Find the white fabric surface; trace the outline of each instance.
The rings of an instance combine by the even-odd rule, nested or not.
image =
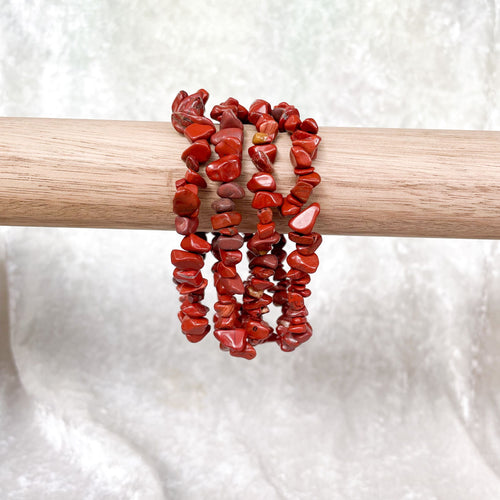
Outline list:
[[[314,337],[295,353],[285,354],[272,344],[260,347],[255,361],[236,360],[219,351],[213,335],[193,346],[179,332],[169,256],[179,237],[169,232],[74,229],[4,228],[0,229],[0,498],[19,499],[356,499],[500,499],[500,250],[497,242],[345,237],[327,237],[319,251],[322,268],[313,278],[310,308]],[[0,115],[152,120],[169,120],[169,104],[178,90],[208,89],[212,106],[232,94],[247,105],[256,97],[291,102],[324,125],[469,129],[500,129],[500,3],[495,0],[321,1],[85,1],[4,0],[0,2]]]

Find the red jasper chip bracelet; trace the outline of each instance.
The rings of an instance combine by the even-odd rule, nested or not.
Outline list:
[[[295,107],[283,102],[272,108],[268,102],[258,98],[247,110],[233,97],[213,108],[210,117],[220,123],[218,132],[211,119],[204,116],[208,93],[202,89],[190,95],[183,91],[179,92],[172,105],[172,126],[192,143],[180,156],[188,167],[184,178],[177,181],[173,205],[176,231],[184,236],[180,250],[172,250],[171,260],[174,267],[174,281],[180,294],[181,308],[179,315],[182,331],[191,342],[199,342],[209,331],[208,308],[201,304],[208,281],[201,276],[205,255],[211,250],[216,260],[212,267],[217,298],[214,308],[214,334],[223,350],[236,357],[251,359],[256,356],[255,345],[275,340],[283,351],[291,351],[310,338],[312,331],[304,301],[311,293],[306,286],[320,263],[315,252],[323,239],[313,229],[321,208],[316,202],[303,209],[313,190],[322,180],[311,164],[316,157],[320,140],[317,123],[311,117],[301,121],[299,112]],[[253,196],[251,206],[257,210],[258,222],[255,233],[242,235],[237,231],[243,217],[236,209],[234,200],[245,197],[245,191],[237,182],[242,168],[243,132],[245,122],[257,127],[248,154],[257,171],[246,185]],[[199,172],[200,166],[208,161],[212,154],[211,144],[219,157],[206,166],[206,175],[211,181],[220,183],[217,189],[219,199],[211,205],[215,213],[211,218],[214,237],[210,245],[204,233],[197,232],[200,201],[197,190],[208,185]],[[297,178],[296,184],[285,197],[279,193],[272,172],[278,149],[274,142],[279,132],[288,132],[291,138],[290,161]],[[296,244],[296,249],[287,256],[285,249],[286,237],[278,233],[273,218],[275,213],[290,218],[288,238]],[[241,248],[246,240],[250,276],[243,282],[235,268],[242,260]],[[262,319],[271,304],[281,307],[276,329]],[[285,258],[290,268],[287,272],[284,267]],[[235,295],[243,295],[239,303]]]

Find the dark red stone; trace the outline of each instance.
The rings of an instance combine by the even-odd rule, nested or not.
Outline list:
[[[288,236],[290,240],[296,243],[304,245],[309,245],[313,243],[314,241],[314,237],[313,235],[318,233],[313,233],[305,235],[299,233],[293,232],[289,232]]]
[[[235,312],[235,303],[227,303],[217,302],[214,304],[214,308],[216,312],[219,317],[228,317]]]
[[[313,236],[313,242],[309,244],[297,244],[297,250],[300,254],[305,255],[310,255],[314,253],[321,244],[322,242],[322,238],[320,234],[315,232],[314,232],[309,236]]]
[[[243,245],[244,241],[242,235],[238,234],[230,237],[226,236],[220,236],[214,245],[217,249],[224,250],[239,250]]]
[[[307,168],[311,167],[312,161],[311,156],[302,148],[297,146],[293,146],[290,150],[290,160],[293,167],[303,168]]]
[[[191,215],[194,211],[198,209],[200,205],[200,201],[198,196],[190,189],[186,186],[183,186],[175,193],[173,201],[173,212],[178,215],[183,216],[187,216]]]
[[[206,328],[208,324],[208,318],[203,318],[191,317],[186,315],[182,321],[181,325],[181,329],[183,333],[187,334],[196,335],[200,335],[204,333]]]
[[[249,263],[250,269],[257,266],[266,267],[272,269],[276,269],[278,265],[278,259],[275,255],[270,254],[266,255],[258,256],[252,258]]]
[[[271,118],[263,121],[259,124],[256,127],[259,132],[271,137],[275,138],[278,132],[278,124],[271,116]]]
[[[215,152],[221,157],[229,155],[237,155],[241,158],[242,150],[242,143],[236,138],[232,137],[228,137],[220,142],[215,146]]]
[[[184,129],[184,135],[192,142],[202,139],[209,139],[214,132],[215,134],[215,126],[195,123],[193,123]]]
[[[264,172],[259,172],[254,174],[247,184],[247,188],[254,193],[261,190],[268,191],[275,191],[276,187],[276,183],[274,178],[271,174]]]
[[[188,95],[184,90],[181,90],[176,96],[172,104],[171,110],[174,112],[178,111],[178,108],[180,104]]]
[[[259,221],[262,224],[266,224],[271,222],[273,218],[273,213],[271,208],[267,207],[264,208],[260,209],[259,209],[257,213]]]
[[[251,124],[255,125],[262,114],[271,114],[271,108],[270,104],[266,101],[261,99],[256,99],[250,106],[248,110],[248,120]]]
[[[301,175],[299,176],[299,180],[306,182],[310,184],[314,187],[321,183],[321,178],[319,174],[315,172],[309,174],[305,175]]]
[[[200,167],[200,165],[199,163],[194,156],[187,156],[186,160],[185,161],[186,167],[195,172],[198,172]]]
[[[263,191],[258,191],[254,196],[251,206],[254,208],[259,209],[267,207],[278,207],[282,205],[283,199],[282,195],[279,193]]]
[[[181,248],[187,251],[202,254],[206,253],[211,250],[211,244],[199,236],[195,234],[190,234],[182,239],[181,244]]]
[[[241,262],[242,258],[242,252],[239,250],[220,250],[220,259],[224,264],[229,266],[233,266]]]
[[[303,181],[299,181],[291,190],[291,194],[302,203],[306,203],[312,191],[313,187],[312,185],[308,183]]]
[[[287,256],[287,262],[291,268],[299,270],[304,272],[311,273],[315,272],[319,264],[319,260],[316,254],[306,256],[302,255],[296,250]]]
[[[210,158],[211,154],[211,149],[209,144],[207,140],[203,139],[194,142],[182,153],[181,157],[184,162],[191,155],[197,162],[201,164],[206,162]]]
[[[310,118],[306,118],[308,119],[303,120],[300,126],[300,130],[313,134],[317,134],[318,132],[318,127],[317,123],[314,119]]]
[[[220,129],[233,128],[238,128],[243,129],[243,125],[241,121],[232,109],[228,109],[223,112],[220,118]]]
[[[268,224],[257,224],[257,230],[258,234],[261,239],[264,239],[271,236],[275,231],[275,226],[276,226],[274,222],[272,222]]]
[[[216,145],[223,140],[229,137],[233,137],[237,139],[242,143],[243,141],[243,129],[235,127],[233,128],[225,128],[220,130],[211,136],[210,140],[213,145]]]
[[[177,268],[182,269],[189,269],[198,270],[202,268],[204,264],[204,261],[202,257],[196,253],[189,252],[175,249],[171,253],[171,261],[173,265]]]
[[[244,294],[244,286],[240,277],[237,274],[237,276],[230,278],[221,277],[218,282],[217,287],[218,292],[232,295],[237,294]]]
[[[284,122],[284,128],[286,132],[292,133],[300,126],[301,122],[300,117],[294,114],[289,116],[288,117]]]
[[[265,153],[261,151],[256,151],[251,157],[252,162],[259,171],[269,173],[273,171],[273,164]]]
[[[227,182],[229,183],[224,183],[219,186],[217,190],[217,193],[220,197],[234,199],[239,199],[244,198],[245,192],[243,188],[239,184],[232,182]]]
[[[188,183],[194,184],[202,188],[206,188],[207,184],[205,180],[201,175],[196,172],[192,170],[188,169],[185,174],[185,178]]]
[[[290,216],[298,214],[300,211],[300,206],[293,204],[286,198],[288,198],[287,196],[284,200],[282,205],[280,209],[282,215],[285,216]]]
[[[191,317],[204,317],[209,312],[209,308],[205,306],[200,303],[191,303],[185,300],[181,306],[181,311],[185,314]]]
[[[176,232],[182,235],[188,235],[192,233],[196,232],[199,224],[199,221],[198,217],[188,217],[176,216],[175,220],[175,224]]]
[[[196,115],[193,113],[189,113],[178,111],[171,114],[171,121],[173,126],[179,133],[183,134],[186,127],[194,123],[209,125],[214,125],[210,119],[203,116]]]
[[[206,170],[206,174],[212,181],[223,182],[229,182],[238,178],[241,173],[241,159],[236,155],[227,155],[207,165]]]
[[[267,144],[263,145],[255,145],[248,148],[248,154],[253,161],[253,158],[258,151],[264,152],[271,162],[272,164],[275,161],[277,152],[277,146],[274,144]]]
[[[292,140],[292,145],[295,147],[300,147],[304,149],[311,157],[313,159],[316,157],[317,149],[321,140],[320,136],[312,135],[311,138],[301,140],[297,139],[298,140]]]
[[[212,207],[217,213],[226,212],[234,210],[235,206],[235,205],[234,201],[228,198],[220,198],[212,203]]]
[[[217,269],[217,271],[222,278],[233,278],[237,276],[236,267],[234,266],[227,266],[221,262],[217,262],[219,263],[216,263]]]
[[[213,230],[217,230],[226,227],[240,225],[242,218],[241,213],[232,211],[234,212],[226,212],[214,215],[211,217],[211,221]]]
[[[203,277],[200,270],[185,269],[186,270],[175,268],[173,274],[174,280],[178,283],[186,283],[190,285],[197,286],[201,285],[203,282]]]
[[[320,207],[318,203],[312,203],[311,205],[300,213],[290,220],[288,224],[291,229],[302,234],[307,234],[311,233],[313,227],[320,212]]]

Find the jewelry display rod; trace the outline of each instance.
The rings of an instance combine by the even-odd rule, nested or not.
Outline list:
[[[500,239],[500,132],[483,131],[343,128],[319,126],[322,139],[314,166],[322,178],[308,202],[320,201],[322,210],[314,229],[323,234]],[[154,229],[175,230],[172,203],[176,180],[184,177],[185,167],[179,156],[186,147],[186,140],[166,122],[146,122],[29,118],[0,118],[0,225]],[[287,134],[278,134],[278,156],[274,165],[275,177],[281,192],[286,193],[296,180],[288,155],[291,143]],[[210,232],[211,202],[217,199],[214,182],[206,189],[200,189],[201,204],[199,230]],[[243,200],[237,200],[237,209],[243,216],[240,232],[253,231],[257,221],[256,212],[250,205],[253,196],[249,193]],[[244,187],[255,170],[246,152],[256,129],[246,125],[241,183]],[[287,232],[286,220],[277,218],[277,231]]]

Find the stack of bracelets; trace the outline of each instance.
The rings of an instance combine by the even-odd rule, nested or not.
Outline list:
[[[251,359],[256,356],[255,345],[266,342],[277,342],[283,351],[292,351],[311,337],[312,331],[304,301],[311,293],[306,287],[319,264],[316,252],[322,241],[321,234],[312,231],[320,210],[319,203],[313,203],[303,210],[313,189],[322,180],[311,164],[316,157],[320,140],[317,123],[311,117],[301,121],[299,111],[293,106],[283,102],[272,108],[268,102],[258,99],[247,110],[233,97],[213,108],[210,117],[220,123],[218,131],[212,120],[204,115],[208,93],[202,89],[190,95],[183,91],[179,92],[172,105],[172,126],[191,142],[181,156],[187,168],[184,178],[177,181],[173,204],[176,231],[183,236],[180,250],[172,250],[171,261],[175,268],[173,278],[180,296],[181,307],[178,315],[182,331],[190,342],[197,342],[203,339],[211,329],[208,318],[209,308],[202,304],[208,281],[201,273],[206,254],[211,251],[216,261],[212,268],[217,297],[214,307],[214,334],[223,350],[236,357]],[[245,197],[245,190],[237,182],[242,170],[243,126],[248,123],[257,127],[248,154],[256,169],[246,188],[253,193],[252,207],[257,210],[258,221],[255,234],[240,234],[238,230],[242,217],[235,209],[235,200]],[[272,173],[278,149],[274,142],[279,132],[288,132],[291,136],[290,161],[299,180],[286,196],[276,192],[276,183]],[[206,175],[212,181],[219,183],[217,190],[219,199],[212,204],[214,214],[211,218],[213,238],[210,244],[205,233],[197,232],[200,202],[198,191],[208,186],[198,171],[212,156],[212,145],[219,158],[206,166]],[[285,217],[290,217],[288,238],[296,244],[296,249],[287,256],[285,249],[286,237],[275,230],[273,208]],[[241,249],[246,243],[250,274],[244,282],[235,268],[243,256]],[[271,303],[282,308],[275,329],[263,319]],[[284,269],[285,258],[290,270]]]

